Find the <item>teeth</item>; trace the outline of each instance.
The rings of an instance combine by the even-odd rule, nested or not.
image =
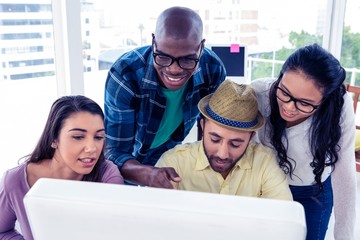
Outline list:
[[[171,81],[178,81],[182,79],[180,78],[173,78],[169,77],[167,78]]]
[[[87,159],[81,159],[82,162],[89,163],[93,160],[89,158],[85,158]]]
[[[289,112],[284,109],[284,112],[287,114],[293,116],[291,115],[295,115],[293,113]]]

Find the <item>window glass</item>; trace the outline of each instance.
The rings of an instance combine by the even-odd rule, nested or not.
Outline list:
[[[360,24],[359,20],[360,6],[360,1],[356,0],[347,0],[345,16],[344,23],[344,27],[342,43],[341,54],[341,64],[346,68],[347,72],[347,78],[346,82],[352,85],[360,85]]]
[[[45,1],[43,0],[36,3],[22,3],[18,2],[10,3],[0,3],[0,10],[1,14],[0,21],[0,38],[1,44],[0,61],[2,61],[0,72],[0,81],[4,79],[9,80],[36,79],[55,75],[54,54],[54,45],[52,21],[51,0]]]
[[[321,44],[324,33],[328,0],[301,0],[296,1],[280,0],[172,0],[162,1],[134,0],[125,2],[113,0],[79,0],[81,4],[81,34],[85,94],[103,105],[103,90],[107,71],[118,57],[125,52],[139,46],[151,44],[151,34],[154,30],[157,16],[166,8],[178,5],[192,8],[199,13],[204,23],[204,36],[207,45],[220,44],[238,44],[248,46],[248,65],[250,70],[248,76],[251,80],[260,77],[277,76],[283,62],[290,53],[298,47],[316,42]],[[0,142],[0,159],[15,159],[28,153],[39,136],[51,104],[57,96],[56,74],[55,69],[54,37],[51,0],[23,1],[1,1],[0,10],[0,108],[8,117],[0,117],[0,132],[5,133],[5,137]],[[346,68],[348,81],[360,86],[360,49],[358,14],[360,10],[358,0],[347,0],[341,62]],[[14,158],[14,152],[19,153]]]
[[[1,111],[0,126],[0,131],[2,135],[0,142],[0,178],[5,170],[11,167],[16,166],[20,158],[30,153],[39,138],[52,103],[57,96],[55,74],[55,62],[51,0],[39,0],[35,1],[0,1],[0,107]]]
[[[243,0],[239,1],[229,0],[207,0],[205,5],[203,1],[178,0],[174,1],[164,1],[156,0],[152,1],[140,0],[127,1],[126,8],[120,1],[104,0],[94,0],[92,1],[82,1],[87,3],[82,14],[82,18],[97,19],[84,24],[85,28],[97,32],[94,34],[90,33],[88,37],[83,34],[84,52],[84,70],[91,66],[91,70],[104,70],[109,69],[113,62],[123,53],[133,48],[151,43],[151,34],[154,30],[156,19],[162,10],[172,6],[183,6],[192,8],[200,14],[204,23],[204,35],[207,44],[233,44],[248,45],[249,65],[252,69],[250,79],[261,77],[277,75],[282,62],[295,48],[316,42],[321,44],[325,26],[327,0],[306,0],[298,1],[276,0],[271,1],[263,0]]]

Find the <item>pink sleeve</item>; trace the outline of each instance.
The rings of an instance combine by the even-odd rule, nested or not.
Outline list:
[[[102,182],[107,183],[120,184],[124,184],[124,180],[119,170],[116,165],[112,162],[106,159],[103,168],[103,173]]]

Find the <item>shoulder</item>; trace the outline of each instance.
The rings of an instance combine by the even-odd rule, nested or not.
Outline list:
[[[123,54],[114,62],[109,71],[109,75],[114,75],[115,78],[118,75],[126,77],[129,74],[136,75],[134,76],[140,75],[143,77],[144,73],[146,70],[149,64],[150,58],[152,58],[151,52],[152,54],[151,46],[146,46],[137,48]]]
[[[353,99],[350,93],[348,92],[346,92],[343,97],[344,99],[343,111],[349,112],[353,112]]]
[[[205,47],[203,51],[203,53],[201,57],[201,58],[205,59],[210,62],[218,63],[222,63],[221,59],[220,59],[217,54],[210,49]]]
[[[102,182],[115,183],[120,183],[120,184],[124,183],[123,177],[122,176],[117,166],[113,162],[109,160],[105,160],[102,164],[101,168],[102,176]]]
[[[190,153],[196,151],[199,143],[197,142],[193,143],[186,143],[177,145],[173,148],[165,152],[164,155],[169,156],[173,156],[175,157],[179,155],[180,154],[185,154]]]
[[[269,147],[257,142],[253,142],[248,146],[251,146],[253,151],[255,152],[253,153],[264,155],[271,157],[276,156],[273,154],[275,154],[273,150]]]
[[[273,84],[276,79],[272,78],[260,78],[253,80],[251,83],[251,87],[254,89],[256,93],[262,93],[267,92],[269,91],[272,84]]]
[[[226,72],[225,67],[222,61],[212,50],[208,48],[204,48],[202,56],[201,56],[199,64],[200,64],[201,68],[202,71],[221,74],[226,76]]]
[[[265,117],[269,115],[270,113],[269,96],[269,92],[271,87],[275,80],[276,79],[270,78],[259,78],[251,82],[251,86],[254,90],[256,94],[258,102],[259,110]]]
[[[204,51],[200,59],[199,64],[197,69],[193,75],[194,85],[198,88],[206,89],[206,92],[200,95],[206,95],[213,92],[226,78],[226,71],[225,67],[223,63],[220,59],[214,52],[207,48],[204,48]]]
[[[251,143],[248,148],[250,149],[250,155],[247,154],[248,159],[251,159],[250,162],[252,162],[252,168],[254,172],[258,172],[264,174],[269,177],[270,176],[279,176],[284,177],[284,173],[281,169],[276,158],[275,152],[270,148],[260,143]]]
[[[7,192],[14,191],[18,191],[22,189],[24,189],[24,185],[26,185],[26,177],[25,172],[27,164],[28,163],[24,163],[20,165],[11,169],[7,170],[4,174],[1,181],[1,185],[0,188],[2,188]]]
[[[200,142],[196,142],[192,143],[188,143],[176,145],[175,147],[167,151],[163,154],[162,155],[156,165],[159,166],[168,165],[170,162],[175,163],[181,163],[181,162],[185,163],[190,163],[191,159],[195,159],[199,152]]]
[[[118,63],[125,62],[129,62],[129,63],[135,60],[136,61],[140,61],[145,62],[146,59],[150,56],[151,56],[152,51],[151,46],[144,46],[142,47],[134,48],[133,50],[123,53],[122,55],[118,57],[114,64],[116,65]]]
[[[3,177],[7,180],[12,181],[19,178],[19,177],[23,177],[25,173],[25,169],[27,165],[27,163],[23,163],[19,165],[6,171]]]
[[[102,164],[101,169],[104,174],[110,172],[119,172],[119,170],[117,166],[114,162],[111,161],[106,159]]]
[[[152,60],[152,51],[150,46],[146,46],[144,47],[136,48],[131,51],[124,54],[117,59],[111,67],[108,73],[106,81],[105,90],[105,98],[109,95],[117,97],[127,97],[128,95],[133,96],[140,93],[143,89],[152,89],[153,85],[157,85],[156,71],[155,71]]]
[[[247,150],[247,154],[250,158],[254,159],[254,162],[260,163],[262,164],[263,162],[268,163],[270,162],[277,163],[276,158],[276,156],[274,150],[260,143],[256,142],[251,142],[253,143],[250,143]]]
[[[346,125],[353,126],[355,123],[355,117],[353,104],[353,100],[351,94],[350,94],[347,92],[346,92],[343,98],[344,98],[344,103],[342,109],[341,120],[342,125]],[[355,129],[355,126],[354,127]]]

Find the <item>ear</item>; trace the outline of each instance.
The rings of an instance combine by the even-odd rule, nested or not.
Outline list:
[[[256,132],[254,131],[251,132],[250,140],[254,138],[256,136]]]
[[[204,118],[203,118],[200,119],[200,125],[203,133],[204,128],[205,120]]]
[[[56,149],[58,146],[57,141],[53,141],[51,145],[52,148]]]
[[[198,127],[197,132],[197,139],[198,141],[202,140],[204,134],[203,130],[205,125],[205,119],[204,117],[200,119],[199,124],[200,122],[200,127]]]

